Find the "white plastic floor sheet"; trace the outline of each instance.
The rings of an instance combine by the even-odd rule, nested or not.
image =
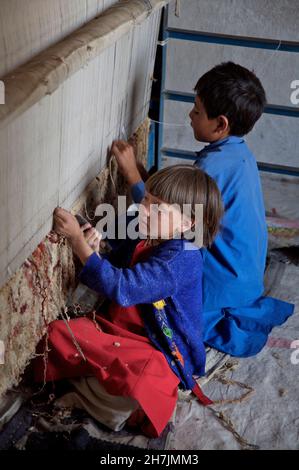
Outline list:
[[[289,262],[281,262],[277,260],[270,264],[268,271],[267,288],[270,288],[270,295],[296,304],[295,312],[284,325],[273,330],[265,348],[255,357],[243,359],[232,358],[231,362],[237,362],[236,368],[225,372],[226,379],[239,382],[255,390],[246,400],[231,404],[216,405],[211,409],[202,407],[194,399],[178,402],[174,432],[169,443],[169,449],[237,449],[257,447],[261,449],[299,449],[299,365],[291,362],[292,353],[299,361],[299,349],[291,349],[291,343],[299,338],[299,266]],[[284,179],[265,177],[263,183],[267,209],[276,208],[278,215],[294,219],[298,217],[299,180],[288,184]],[[202,387],[204,391],[212,400],[227,400],[241,397],[248,390],[237,385],[225,385],[215,378]],[[219,412],[217,417],[215,411]]]

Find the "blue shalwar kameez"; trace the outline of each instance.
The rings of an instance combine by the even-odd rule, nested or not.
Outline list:
[[[293,313],[294,305],[269,297],[263,296],[264,287],[263,282],[267,249],[267,231],[263,198],[256,161],[242,137],[230,136],[222,140],[208,145],[198,153],[195,165],[211,176],[216,182],[221,192],[225,210],[221,230],[211,247],[204,250],[203,282],[204,340],[207,345],[234,356],[245,357],[257,354],[263,347],[272,328],[283,323]],[[131,189],[135,202],[140,202],[144,191],[143,183],[139,183]]]

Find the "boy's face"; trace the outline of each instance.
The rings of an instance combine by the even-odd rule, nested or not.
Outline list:
[[[216,117],[218,118],[209,119],[206,112],[204,105],[201,101],[199,96],[196,96],[193,108],[189,114],[191,121],[191,125],[193,129],[195,139],[202,142],[213,142],[218,140],[228,135],[228,123],[226,117],[222,116]]]

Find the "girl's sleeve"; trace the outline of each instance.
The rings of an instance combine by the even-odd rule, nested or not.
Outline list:
[[[135,203],[140,203],[143,198],[144,198],[145,192],[145,185],[143,181],[141,181],[131,186],[131,194],[133,199]]]
[[[171,260],[164,260],[159,257],[152,256],[148,261],[142,263],[138,263],[131,268],[118,268],[114,266],[106,259],[102,258],[97,254],[93,253],[86,262],[79,276],[80,281],[92,289],[104,295],[122,306],[128,306],[143,303],[151,303],[173,295],[177,288],[175,269]]]

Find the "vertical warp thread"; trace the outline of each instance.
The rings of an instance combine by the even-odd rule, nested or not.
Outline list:
[[[180,17],[180,14],[181,4],[180,0],[176,0],[175,9],[175,15],[176,17]]]

